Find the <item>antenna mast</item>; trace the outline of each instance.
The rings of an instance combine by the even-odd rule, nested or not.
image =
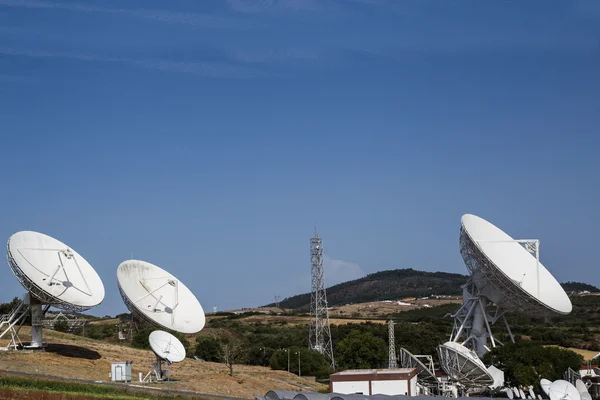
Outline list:
[[[335,366],[331,336],[325,287],[324,280],[322,239],[318,235],[315,227],[314,235],[310,240],[311,276],[312,285],[311,292],[310,317],[309,338],[309,348],[315,350],[324,355],[329,359],[332,370],[335,370]]]
[[[396,368],[398,367],[397,362],[397,358],[395,348],[395,339],[394,326],[395,324],[391,318],[388,322],[389,352],[389,364],[388,368],[393,369],[391,368]]]

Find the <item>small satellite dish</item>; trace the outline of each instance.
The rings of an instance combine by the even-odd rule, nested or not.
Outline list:
[[[527,397],[523,390],[521,389],[519,389],[519,393],[521,398],[524,399],[528,398]]]
[[[449,341],[437,347],[441,367],[452,379],[459,382],[467,388],[478,387],[488,387],[494,384],[494,380],[483,363],[473,351],[458,343]]]
[[[514,399],[514,395],[512,389],[510,387],[506,387],[502,389],[501,388],[501,393],[507,394],[506,395],[510,400]]]
[[[155,330],[149,336],[149,343],[154,353],[161,359],[169,364],[183,361],[185,359],[186,353],[184,346],[176,337],[169,333],[161,330]]]
[[[581,400],[580,394],[576,387],[567,381],[563,380],[557,380],[552,383],[549,388],[549,394],[550,400]]]
[[[0,338],[10,330],[14,334],[9,347],[13,346],[17,348],[15,340],[18,339],[18,331],[14,327],[23,319],[27,312],[31,311],[32,320],[38,320],[43,317],[42,305],[50,306],[73,312],[79,312],[87,310],[98,305],[103,301],[105,294],[103,283],[93,267],[78,253],[60,241],[42,233],[30,231],[21,231],[14,234],[8,239],[7,248],[7,261],[12,271],[18,280],[28,292],[15,314],[9,317],[9,327],[0,334]],[[42,324],[33,324],[31,332],[32,339],[29,348],[37,348],[42,347]]]
[[[540,386],[546,395],[549,396],[549,389],[552,383],[552,382],[547,379],[541,379],[540,382]]]
[[[512,390],[514,394],[514,397],[518,399],[521,398],[520,392],[518,388],[514,387],[513,386]]]
[[[533,390],[533,386],[530,386],[528,390],[528,392],[529,394],[532,399],[536,399],[536,396]]]
[[[156,362],[153,364],[151,369],[142,380],[144,382],[151,381],[152,374],[155,376],[157,381],[161,381],[170,376],[169,371],[162,368],[162,363],[163,361],[170,365],[184,360],[186,355],[185,347],[183,345],[176,337],[169,333],[161,330],[155,330],[149,336],[149,342],[152,350],[156,356]]]
[[[581,400],[591,400],[591,395],[590,395],[587,387],[584,382],[580,379],[576,379],[575,386],[578,391],[579,391],[581,398]]]
[[[205,322],[205,315],[202,307],[192,292],[180,281],[174,276],[160,267],[144,261],[136,260],[127,260],[120,264],[117,270],[117,281],[122,298],[128,309],[139,318],[153,325],[166,329],[188,334],[196,333],[203,329]]]

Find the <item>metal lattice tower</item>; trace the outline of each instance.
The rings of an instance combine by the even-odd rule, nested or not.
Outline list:
[[[328,311],[325,286],[323,264],[323,254],[322,239],[318,235],[315,228],[314,236],[310,240],[311,276],[312,285],[311,292],[310,317],[309,338],[309,348],[315,350],[324,355],[329,359],[332,370],[335,370],[335,366]]]
[[[395,348],[395,340],[394,327],[395,323],[390,319],[388,322],[388,326],[389,348],[389,364],[388,368],[396,368],[398,367],[397,362],[397,358]]]

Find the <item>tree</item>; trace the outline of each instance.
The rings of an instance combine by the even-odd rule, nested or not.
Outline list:
[[[53,329],[60,332],[66,332],[69,330],[69,326],[67,321],[63,319],[60,319],[55,322],[53,326]]]
[[[196,339],[196,344],[195,355],[201,359],[205,361],[212,362],[216,362],[220,361],[220,341],[213,337],[209,336],[198,336]]]
[[[222,361],[229,369],[229,375],[233,377],[233,365],[239,363],[243,360],[243,356],[242,347],[239,342],[231,339],[221,343],[219,351],[219,356]]]
[[[505,380],[509,386],[526,386],[533,385],[539,390],[539,383],[540,379],[545,378],[553,381],[558,379],[562,379],[563,374],[569,367],[577,371],[583,361],[582,356],[572,351],[554,346],[545,346],[529,342],[519,342],[514,344],[510,343],[503,346],[498,346],[484,356],[483,360],[486,365],[491,364],[504,371],[505,375]]]
[[[303,376],[315,376],[318,378],[327,378],[331,372],[330,366],[327,358],[323,355],[313,350],[306,348],[291,347],[291,348],[278,350],[270,357],[269,364],[270,368],[276,370],[287,370],[288,366],[288,350],[290,357],[290,373],[299,374],[299,366]],[[298,362],[298,351],[300,355],[300,366]]]
[[[252,345],[247,351],[247,361],[249,365],[256,365],[265,366],[269,365],[269,361],[275,351],[273,348],[262,346]]]
[[[350,369],[375,368],[383,366],[387,360],[387,349],[385,341],[369,332],[362,333],[357,329],[353,329],[346,337],[337,343],[336,348],[336,358],[337,362],[341,367]]]
[[[8,303],[0,303],[0,315],[2,315],[10,313],[21,301],[19,297],[15,297]]]

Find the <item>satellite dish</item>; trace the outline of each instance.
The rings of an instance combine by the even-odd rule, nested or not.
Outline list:
[[[523,247],[520,242],[529,243],[535,240],[523,240],[517,241],[489,222],[472,214],[467,214],[462,217],[461,240],[461,253],[466,264],[472,275],[475,284],[484,296],[505,310],[523,312],[529,315],[547,315],[553,313],[566,315],[572,311],[572,305],[569,297],[558,282],[539,260]]]
[[[576,379],[575,386],[578,391],[579,391],[581,398],[581,400],[591,400],[591,395],[590,395],[587,387],[584,382],[580,379]]]
[[[581,398],[580,394],[576,387],[567,381],[563,380],[559,380],[552,382],[549,388],[549,394],[550,400],[580,400]]]
[[[533,386],[530,386],[528,390],[528,392],[529,394],[532,399],[536,399],[536,396],[533,390]]]
[[[441,367],[452,379],[459,382],[467,388],[478,387],[486,387],[491,386],[495,381],[483,363],[474,352],[459,343],[453,342],[447,342],[442,345],[439,345],[437,349]]]
[[[148,262],[137,260],[127,260],[120,264],[117,270],[117,279],[120,292],[124,302],[129,310],[139,318],[151,324],[166,329],[188,334],[196,333],[203,329],[205,322],[205,315],[202,307],[194,295],[186,286],[170,273],[159,267]]]
[[[539,260],[539,240],[516,240],[486,220],[471,214],[464,214],[461,220],[460,243],[460,253],[470,274],[469,281],[463,287],[463,305],[454,316],[456,326],[449,341],[458,342],[476,351],[480,358],[489,350],[488,338],[494,348],[499,341],[492,335],[491,327],[498,319],[503,319],[513,342],[514,338],[505,319],[505,312],[521,312],[529,315],[544,316],[554,313],[567,314],[571,312],[572,305],[567,295],[560,285]],[[495,312],[489,313],[488,303],[493,303],[496,308]],[[535,256],[528,250],[535,249]],[[529,245],[527,250],[522,244]]]
[[[403,368],[415,368],[417,371],[417,378],[420,384],[427,386],[434,385],[438,386],[438,380],[435,375],[433,371],[424,364],[415,356],[404,348],[400,348],[400,363]]]
[[[514,400],[514,395],[512,389],[510,387],[506,387],[502,389],[501,388],[500,392],[506,394],[507,397],[512,400],[513,398]]]
[[[520,397],[521,399],[521,395],[519,390],[517,389],[519,388],[513,387],[512,390],[514,394],[515,398],[519,399]]]
[[[186,351],[184,346],[176,337],[169,333],[161,330],[155,330],[149,336],[149,342],[152,350],[156,356],[156,361],[153,365],[151,370],[143,379],[143,381],[148,381],[154,373],[157,381],[163,380],[170,375],[167,370],[163,370],[162,365],[163,361],[170,365],[184,360],[186,355]]]
[[[549,389],[552,383],[552,382],[547,379],[541,379],[540,382],[540,386],[546,395],[549,396]]]
[[[9,326],[0,336],[1,338],[9,329],[15,333],[14,328],[16,322],[24,317],[27,311],[31,310],[32,321],[39,321],[43,316],[42,305],[46,305],[46,309],[52,306],[66,311],[79,312],[87,310],[98,305],[103,301],[105,294],[103,283],[94,269],[81,255],[65,244],[47,235],[31,231],[21,231],[14,234],[8,239],[7,248],[7,261],[15,276],[28,292],[19,308],[19,315],[11,315]],[[42,328],[41,324],[32,323],[32,338],[31,345],[26,347],[37,348],[42,347]]]
[[[519,392],[520,396],[522,399],[526,399],[527,397],[523,390],[519,388]]]
[[[162,360],[163,360],[169,364],[183,361],[185,359],[186,353],[184,346],[175,336],[167,332],[160,330],[155,330],[149,336],[149,343],[154,353]]]

